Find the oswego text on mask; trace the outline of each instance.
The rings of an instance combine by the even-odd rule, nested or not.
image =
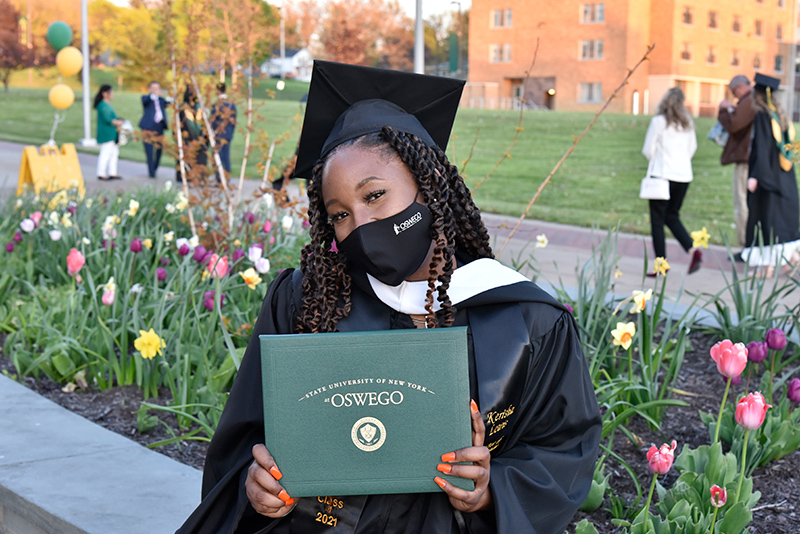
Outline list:
[[[422,213],[418,212],[399,225],[394,224],[394,230],[396,235],[406,230],[422,220]]]
[[[334,408],[357,406],[376,406],[380,405],[385,406],[390,404],[394,405],[398,405],[402,403],[404,399],[402,392],[397,391],[390,392],[386,391],[380,392],[363,392],[357,393],[335,394],[330,397],[330,403]]]

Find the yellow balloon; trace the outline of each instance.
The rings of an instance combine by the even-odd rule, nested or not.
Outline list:
[[[75,47],[71,46],[67,46],[59,51],[56,56],[56,64],[60,74],[64,77],[72,76],[80,72],[83,63],[83,59],[81,51]]]
[[[68,86],[64,84],[56,84],[49,92],[49,101],[54,108],[61,110],[66,109],[72,105],[75,98],[74,91]]]

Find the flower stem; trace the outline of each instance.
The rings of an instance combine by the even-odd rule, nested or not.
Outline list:
[[[748,429],[745,433],[741,463],[741,467],[739,479],[737,486],[735,497],[737,501],[741,501],[740,495],[740,491],[742,486],[745,472],[746,460],[746,455],[749,438],[750,430]]]
[[[710,534],[714,534],[714,529],[717,518],[718,512],[719,512],[719,508],[715,507],[714,509],[714,513],[710,530],[709,531]]]
[[[773,350],[769,350],[772,354],[771,364],[770,369],[770,374],[769,389],[768,391],[769,395],[767,399],[767,403],[771,403],[773,398],[773,392],[774,372],[775,360],[777,351]]]
[[[715,436],[712,444],[719,442],[719,436],[723,411],[725,406],[731,383],[731,378],[727,378],[726,387],[721,405],[718,416],[717,421],[715,432]]]
[[[645,532],[649,531],[648,530],[649,516],[649,509],[656,482],[658,473],[654,473],[647,500],[644,508],[645,514],[645,518],[644,522]]]

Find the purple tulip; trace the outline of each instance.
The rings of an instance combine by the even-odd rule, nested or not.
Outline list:
[[[740,374],[730,378],[731,385],[737,385],[741,383],[742,379],[741,374]],[[729,381],[727,377],[721,374],[721,378],[726,382]]]
[[[22,233],[19,231],[17,231],[14,236],[13,238],[13,242],[15,243],[19,243],[22,239]]]
[[[70,205],[67,207],[67,211],[73,216],[75,216],[76,210],[76,206],[74,205]]]
[[[109,245],[112,250],[115,248],[115,242],[108,240],[104,239],[102,243],[103,248],[106,249]]]
[[[787,389],[787,398],[791,401],[795,403],[800,403],[800,378],[793,378],[789,383]]]
[[[167,272],[165,268],[161,267],[158,267],[156,271],[157,278],[160,282],[161,281],[165,280],[167,276]]]
[[[768,347],[766,342],[753,341],[747,344],[748,356],[748,360],[755,363],[759,363],[763,361],[767,358],[768,354]]]
[[[198,245],[194,250],[193,256],[193,260],[199,263],[201,263],[207,252],[207,250],[202,245]]]
[[[167,257],[162,256],[159,260],[160,265],[164,266],[168,266],[170,263],[170,259]]]
[[[214,252],[210,250],[207,250],[204,255],[200,263],[205,264],[209,262],[211,258],[214,254]]]
[[[14,251],[15,246],[13,241],[12,241],[8,243],[5,248],[6,252],[10,253]]]
[[[189,254],[191,252],[191,248],[188,244],[184,243],[185,244],[182,244],[178,251],[178,252],[181,256],[185,256]]]
[[[777,328],[772,328],[767,331],[765,338],[765,340],[769,348],[773,350],[780,350],[785,347],[787,342],[786,337],[784,333],[781,329]]]
[[[232,259],[234,263],[238,261],[243,258],[245,254],[244,250],[240,249],[236,249],[232,255]]]
[[[142,241],[140,238],[136,238],[131,241],[130,248],[130,250],[135,253],[138,253],[142,251],[143,247]]]
[[[563,304],[571,314],[574,314],[574,310],[572,306],[566,303]]]
[[[215,291],[213,290],[205,293],[204,296],[204,301],[203,303],[205,308],[209,311],[214,311],[214,303]],[[221,307],[225,305],[225,294],[222,294],[220,300]]]
[[[256,220],[255,215],[251,212],[249,211],[243,214],[243,222],[250,224],[254,224]]]
[[[311,223],[306,219],[304,219],[302,223],[303,228],[309,228],[311,225]]]

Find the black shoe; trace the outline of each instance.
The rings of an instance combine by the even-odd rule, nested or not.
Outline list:
[[[115,175],[113,176],[109,176],[109,180],[122,180],[123,178],[121,176]]]
[[[702,253],[700,249],[696,249],[693,253],[688,272],[689,275],[699,270],[702,260]]]
[[[103,177],[97,176],[98,180],[102,181],[107,182],[112,180],[112,177]]]
[[[739,263],[743,263],[745,262],[743,258],[742,259],[742,254],[743,253],[739,252],[733,255],[733,261]]]

